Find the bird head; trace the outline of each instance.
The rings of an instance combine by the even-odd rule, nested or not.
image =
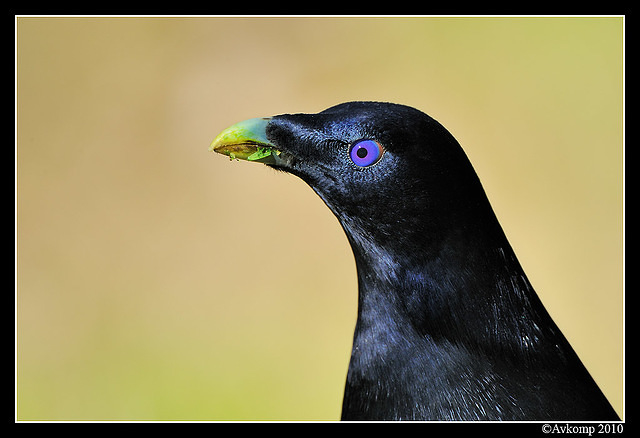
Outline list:
[[[442,235],[442,230],[468,225],[469,218],[477,216],[478,202],[486,198],[475,173],[458,142],[440,123],[421,111],[404,105],[378,102],[349,102],[337,105],[315,114],[286,114],[244,121],[226,129],[211,143],[210,150],[238,159],[258,162],[300,177],[321,197],[338,218],[350,237],[366,234],[368,239],[373,236],[382,246],[403,245]]]

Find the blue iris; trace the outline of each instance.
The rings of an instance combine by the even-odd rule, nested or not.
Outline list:
[[[350,150],[350,157],[354,164],[359,167],[367,167],[377,163],[382,156],[384,150],[380,144],[373,140],[359,140],[353,144]]]

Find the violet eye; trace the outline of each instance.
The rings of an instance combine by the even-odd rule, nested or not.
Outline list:
[[[380,144],[373,140],[359,140],[353,144],[350,150],[350,157],[354,164],[359,167],[368,167],[378,162],[383,154],[384,150]]]

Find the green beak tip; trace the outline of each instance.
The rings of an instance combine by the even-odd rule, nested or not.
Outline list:
[[[209,146],[209,150],[218,153],[229,156],[232,160],[234,159],[259,162],[269,164],[275,163],[275,157],[280,155],[280,151],[276,150],[266,137],[266,127],[270,120],[269,118],[254,118],[236,124],[222,131],[213,141]]]

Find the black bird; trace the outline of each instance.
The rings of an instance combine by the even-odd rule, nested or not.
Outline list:
[[[339,220],[349,240],[356,262],[359,294],[357,319],[342,409],[342,420],[618,420],[619,418],[537,296],[507,240],[473,168],[458,142],[440,123],[417,109],[402,105],[377,102],[347,102],[314,114],[288,114],[238,123],[219,134],[209,149],[235,158],[256,161],[302,178],[323,200]]]

